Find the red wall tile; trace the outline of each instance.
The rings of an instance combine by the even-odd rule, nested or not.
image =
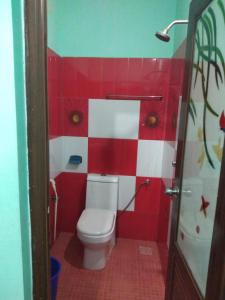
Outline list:
[[[103,61],[103,68],[102,87],[102,98],[106,98],[109,94],[115,94],[116,92],[116,60],[113,58],[104,58]]]
[[[159,214],[160,199],[161,193],[161,179],[159,178],[149,178],[150,182],[151,183],[147,186],[143,186],[140,190],[136,197],[135,202],[135,211],[141,213],[145,213],[149,215],[155,214]],[[140,185],[141,184],[145,181],[146,177],[137,177],[136,180],[136,191]]]
[[[142,79],[141,81],[143,70],[143,59],[139,58],[132,58],[130,59],[129,60],[128,79],[128,94],[131,95],[142,95]]]
[[[149,82],[154,79],[154,75],[156,71],[157,73],[157,59],[148,58],[144,58],[143,61],[142,76],[142,80],[146,82]]]
[[[65,58],[65,57],[61,59],[61,75],[60,73],[61,95],[65,98],[69,98],[78,97],[78,90],[79,86],[78,85],[78,68],[79,70],[78,60],[74,58]]]
[[[139,83],[142,76],[144,63],[144,59],[140,58],[131,58],[129,59],[128,74],[128,81],[131,83]]]
[[[169,200],[164,194],[164,187],[161,183],[161,179],[157,178],[150,178],[151,183],[150,186],[142,189],[136,198],[135,212],[130,212],[128,211],[120,215],[118,211],[117,226],[117,234],[119,237],[145,240],[152,240],[162,242],[166,242],[168,228],[169,208]],[[61,173],[56,179],[57,189],[60,197],[58,205],[58,228],[57,232],[76,232],[76,224],[80,216],[82,211],[85,207],[87,174],[65,173]],[[52,243],[53,241],[54,213],[54,201],[50,199],[50,233]],[[137,187],[147,178],[141,177],[137,177]]]
[[[116,65],[116,76],[115,81],[116,79],[115,93],[118,94],[127,95],[128,93],[128,77],[129,63],[129,59],[127,58],[118,58],[115,63]]]
[[[181,86],[183,82],[184,72],[185,64],[185,60],[183,59],[172,58],[171,61],[171,68],[170,81],[170,85],[174,85]]]
[[[59,66],[54,66],[49,64],[49,94],[52,104],[50,108],[50,127],[54,134],[60,131],[58,127],[65,119],[61,120],[59,115],[61,110],[69,105],[62,103],[67,99],[75,99],[78,101],[87,101],[88,98],[105,98],[110,94],[129,94],[133,96],[137,95],[163,95],[163,102],[143,101],[141,108],[140,138],[145,139],[164,139],[165,119],[165,107],[168,102],[168,94],[170,74],[171,60],[167,59],[117,58],[78,58],[68,57],[66,58],[60,58]],[[159,113],[160,119],[160,123],[158,127],[150,130],[144,126],[147,111]],[[83,137],[84,133],[71,131],[71,126],[64,125],[63,134],[67,135],[76,134]],[[180,68],[181,62],[176,60],[176,68]],[[57,96],[60,96],[61,101],[56,100]],[[178,82],[175,77],[172,82]]]
[[[158,95],[163,96],[163,101],[167,101],[168,89],[169,82],[170,76],[170,60],[168,59],[144,59],[143,62],[142,86],[142,94],[145,95]]]
[[[135,202],[135,211],[131,212],[118,213],[117,228],[118,237],[129,238],[144,240],[152,240],[156,241],[158,237],[158,225],[159,221],[161,188],[161,178],[150,178],[150,185],[142,187],[136,197]],[[136,177],[136,190],[143,183],[146,178],[144,177]]]
[[[117,226],[117,233],[119,237],[157,241],[161,243],[166,243],[167,239],[169,219],[170,207],[170,201],[169,197],[165,195],[165,187],[161,179],[157,178],[150,178],[151,186],[142,189],[136,198],[135,207],[135,212],[125,212],[120,215],[120,211],[118,215]],[[142,177],[138,177],[136,187],[146,179]]]
[[[170,86],[169,93],[169,100],[167,104],[166,117],[166,121],[165,140],[171,141],[175,141],[176,137],[177,124],[178,112],[179,101],[179,97],[181,94],[180,90],[178,86]]]
[[[157,239],[158,221],[158,215],[154,214],[150,215],[143,213],[130,212],[126,212],[121,215],[118,215],[117,220],[117,234],[119,237],[135,239],[144,240],[149,240],[154,241]]]
[[[89,98],[100,98],[103,96],[102,93],[103,72],[103,59],[101,58],[89,58],[88,61],[88,94]]]
[[[163,95],[163,101],[141,101],[139,136],[140,139],[166,140],[174,140],[176,128],[172,127],[174,116],[177,112],[178,102],[181,86],[182,70],[183,62],[178,60],[172,62],[172,67],[170,59],[134,58],[61,58],[49,50],[49,68],[48,72],[49,86],[49,127],[51,136],[65,135],[72,136],[88,136],[88,98],[105,98],[110,94],[151,95]],[[160,179],[152,179],[151,187],[141,191],[136,200],[135,212],[127,212],[118,218],[118,234],[124,237],[165,241],[168,224],[168,208],[161,189]],[[137,141],[131,140],[89,138],[88,172],[115,174],[136,176]],[[60,185],[62,189],[59,205],[59,226],[61,231],[75,231],[75,226],[85,203],[86,174],[62,173],[60,177]],[[160,118],[159,126],[155,128],[150,128],[145,125],[146,116],[151,112],[156,112]],[[74,126],[69,119],[70,113],[75,110],[80,111],[83,115],[83,120],[78,126]],[[137,177],[137,185],[145,179]],[[163,220],[159,223],[159,218]]]
[[[48,49],[48,82],[48,104],[49,134],[49,138],[51,138],[56,137],[60,135],[61,128],[60,115],[60,110],[59,95],[60,91],[59,84],[59,77],[61,58],[54,52],[50,49]]]
[[[79,218],[85,206],[86,190],[86,186],[87,176],[86,174],[72,173],[61,173],[61,179],[60,183],[63,190],[61,196],[59,200],[59,207],[58,224],[60,231],[69,232],[76,232],[76,225]]]
[[[125,175],[136,176],[137,147],[137,140],[112,139],[100,138],[88,138],[88,173],[100,173]]]

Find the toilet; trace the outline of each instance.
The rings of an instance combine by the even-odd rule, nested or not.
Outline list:
[[[77,235],[84,247],[83,267],[86,269],[95,270],[103,269],[105,266],[108,258],[115,243],[115,231],[118,200],[119,179],[117,176],[93,174],[88,174],[87,180],[86,199],[86,204],[77,224]]]

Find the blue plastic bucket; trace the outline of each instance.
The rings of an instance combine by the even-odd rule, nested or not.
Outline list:
[[[53,257],[51,257],[51,300],[56,300],[57,291],[58,283],[59,274],[61,270],[61,265],[58,260]]]

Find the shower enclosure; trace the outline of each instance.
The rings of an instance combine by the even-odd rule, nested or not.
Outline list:
[[[225,103],[225,67],[224,63],[225,43],[224,29],[225,23],[225,1],[218,1],[204,1],[200,5],[197,0],[191,7],[188,42],[188,65],[186,71],[186,85],[184,89],[184,97],[181,110],[187,115],[186,126],[181,123],[177,160],[183,157],[182,163],[178,163],[176,175],[176,187],[169,191],[174,198],[174,213],[179,213],[178,222],[173,224],[174,231],[172,241],[177,258],[170,257],[170,273],[174,275],[173,284],[167,290],[167,299],[179,299],[184,292],[189,280],[189,288],[185,299],[224,299],[224,292],[220,292],[219,281],[215,283],[216,277],[213,268],[218,275],[223,264],[224,254],[224,242],[220,241],[222,226],[218,219],[225,215],[220,208],[224,199],[224,165]],[[177,287],[183,280],[184,291]],[[186,119],[181,117],[182,122]],[[187,277],[185,280],[185,272]]]

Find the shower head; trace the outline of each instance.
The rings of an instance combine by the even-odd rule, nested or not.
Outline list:
[[[156,32],[155,35],[155,36],[162,41],[167,42],[171,41],[170,40],[170,36],[164,31],[160,32]]]
[[[169,30],[175,25],[180,24],[188,24],[189,21],[187,20],[176,20],[174,21],[167,26],[163,31],[157,32],[156,32],[155,36],[159,39],[165,42],[169,42],[170,40],[170,36],[168,34]]]

